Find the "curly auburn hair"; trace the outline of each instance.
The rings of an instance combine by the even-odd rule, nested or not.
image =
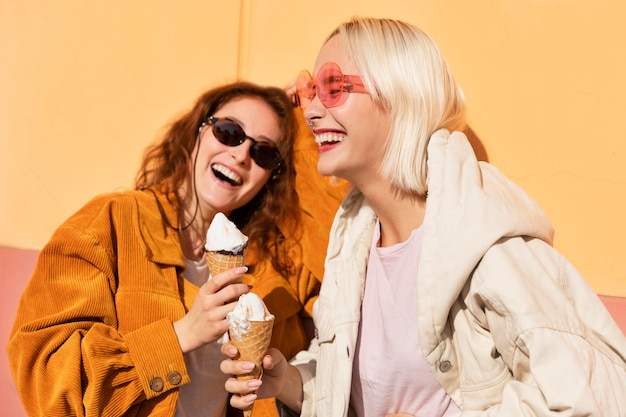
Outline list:
[[[231,100],[243,97],[259,98],[269,104],[279,118],[281,135],[277,145],[283,161],[280,167],[274,169],[263,189],[247,204],[233,211],[229,218],[248,236],[259,260],[270,258],[273,268],[286,278],[292,272],[293,264],[280,243],[284,237],[279,228],[295,228],[299,219],[299,201],[295,186],[295,172],[293,160],[293,146],[298,127],[291,100],[281,88],[256,85],[252,83],[240,81],[211,89],[202,94],[191,109],[176,120],[168,127],[162,139],[155,144],[147,148],[135,180],[135,189],[142,189],[153,186],[159,186],[165,191],[171,204],[180,212],[187,202],[177,192],[184,184],[193,183],[190,171],[191,158],[201,125],[213,114]]]

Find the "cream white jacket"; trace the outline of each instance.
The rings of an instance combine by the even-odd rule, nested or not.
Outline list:
[[[553,230],[543,211],[519,188],[489,164],[477,161],[466,137],[461,133],[442,130],[434,134],[429,145],[429,189],[423,231],[421,262],[417,271],[418,289],[415,295],[418,311],[418,331],[422,351],[433,373],[462,411],[462,417],[487,416],[512,417],[548,416],[561,417],[583,416],[626,417],[626,339],[601,302],[572,265],[551,246]],[[374,212],[361,194],[355,189],[345,199],[334,220],[326,261],[326,270],[319,299],[314,309],[316,336],[309,350],[299,354],[293,361],[302,375],[305,393],[302,416],[348,417],[353,355],[356,343],[366,268],[375,218]]]

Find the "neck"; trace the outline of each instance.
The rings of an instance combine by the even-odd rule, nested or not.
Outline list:
[[[185,210],[181,216],[181,224],[179,230],[179,236],[183,253],[186,258],[192,260],[200,260],[203,254],[206,241],[206,234],[215,213],[206,213],[200,209],[196,214],[195,210]]]
[[[179,236],[181,244],[181,248],[186,259],[195,260],[201,260],[204,251],[205,237],[206,239],[205,233],[201,233],[196,228],[191,227],[184,230],[179,230]]]
[[[391,189],[387,184],[379,190],[371,190],[362,191],[364,195],[369,201],[378,217],[381,227],[381,247],[390,246],[407,240],[410,236],[411,232],[423,223],[426,207],[426,197],[401,192]]]

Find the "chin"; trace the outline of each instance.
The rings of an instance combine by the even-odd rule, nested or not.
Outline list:
[[[319,174],[323,176],[336,176],[336,170],[330,168],[319,164],[318,165],[317,169]]]

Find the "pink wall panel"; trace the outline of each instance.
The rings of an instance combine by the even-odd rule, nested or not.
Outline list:
[[[609,311],[610,311],[615,320],[624,333],[626,334],[626,297],[608,296],[600,295],[600,297]]]
[[[0,294],[0,339],[1,343],[0,356],[0,393],[2,408],[2,415],[14,417],[27,417],[18,396],[10,373],[6,351],[6,346],[12,326],[20,296],[29,280],[37,258],[38,251],[0,247],[0,286],[2,290]]]

